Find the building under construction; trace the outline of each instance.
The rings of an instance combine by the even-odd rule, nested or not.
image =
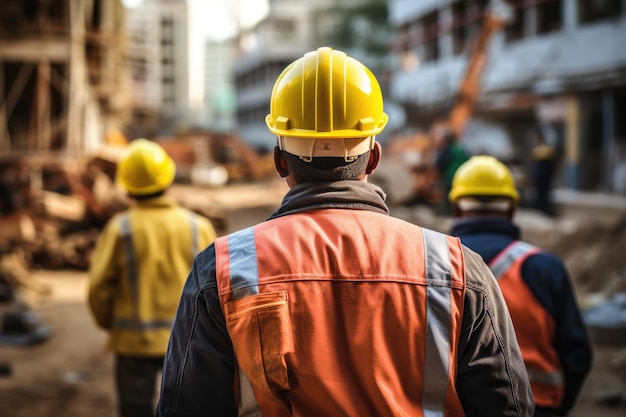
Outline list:
[[[3,0],[0,4],[0,154],[4,157],[17,154],[51,154],[75,156],[97,149],[107,134],[122,125],[128,100],[125,95],[123,66],[124,44],[124,8],[119,0]]]
[[[578,191],[603,191],[622,195],[626,193],[626,127],[621,117],[626,101],[626,51],[621,40],[626,39],[626,5],[625,1],[558,0],[389,0],[390,22],[394,30],[393,41],[394,70],[390,96],[407,110],[407,120],[417,128],[426,129],[438,118],[446,114],[449,105],[456,97],[471,56],[470,51],[487,9],[497,5],[512,10],[506,27],[494,34],[482,59],[487,60],[480,78],[480,94],[464,137],[465,143],[473,153],[489,152],[507,161],[529,155],[533,130],[537,124],[551,132],[562,151],[558,186]]]

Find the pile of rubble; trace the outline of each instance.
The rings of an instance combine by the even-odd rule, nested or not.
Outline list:
[[[0,186],[2,190],[2,200],[0,204],[0,252],[2,258],[22,256],[27,264],[44,268],[87,268],[88,256],[96,241],[99,231],[107,220],[118,211],[129,206],[129,201],[114,185],[115,160],[99,156],[81,161],[63,161],[52,156],[44,157],[32,157],[22,156],[0,161]]]
[[[23,275],[15,268],[18,263],[29,268],[86,270],[89,266],[90,256],[102,228],[113,215],[129,207],[131,202],[115,183],[115,172],[121,151],[114,148],[104,148],[97,155],[83,160],[64,160],[52,155],[45,157],[31,157],[23,156],[0,160],[0,275]],[[224,226],[224,216],[208,206],[189,208],[211,219],[219,233]]]

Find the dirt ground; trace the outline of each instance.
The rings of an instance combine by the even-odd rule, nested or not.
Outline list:
[[[64,271],[34,270],[32,278],[37,287],[48,289],[48,295],[26,290],[25,297],[44,323],[53,329],[53,337],[44,344],[30,348],[0,347],[0,362],[10,361],[13,369],[12,377],[0,377],[0,417],[111,417],[115,416],[115,399],[113,389],[111,355],[104,349],[106,334],[95,327],[85,303],[86,275],[84,271]],[[561,253],[576,270],[572,275],[582,304],[603,288],[601,282],[589,282],[592,264],[604,266],[603,276],[607,280],[615,274],[623,274],[625,262],[616,257],[613,261],[622,266],[609,268],[610,257],[599,255],[608,252],[597,250],[595,257],[581,260],[580,251],[586,248],[605,247],[626,236],[626,229],[622,225],[617,234],[612,224],[580,226],[581,218],[565,216],[557,220],[545,218],[533,213],[522,213],[517,219],[527,232],[527,238]],[[571,417],[623,417],[626,413],[626,398],[619,404],[600,404],[599,399],[605,396],[614,397],[613,403],[619,403],[619,395],[626,396],[626,382],[625,378],[626,346],[601,345],[596,343],[593,367]],[[230,211],[226,227],[230,230],[236,230],[264,219],[278,203],[281,193],[264,191],[262,199],[252,193],[246,193],[246,200],[235,203],[244,208]],[[403,208],[391,213],[436,229],[446,229],[449,221],[437,217],[427,210]],[[223,195],[223,204],[233,200]],[[605,282],[604,288],[618,285]],[[593,236],[601,241],[591,241]]]

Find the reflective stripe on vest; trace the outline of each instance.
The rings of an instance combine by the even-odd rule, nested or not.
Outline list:
[[[424,385],[422,403],[424,417],[443,417],[449,380],[450,363],[451,295],[450,283],[452,278],[450,259],[450,253],[446,236],[434,231],[423,229],[423,233],[426,267],[427,294],[426,301],[425,369],[423,374],[428,375],[428,380]],[[227,241],[228,248],[230,284],[234,299],[241,299],[259,292],[259,280],[254,228],[252,227],[230,234]],[[240,370],[240,382],[246,383],[247,378],[242,370]],[[253,398],[245,398],[248,402],[253,402]],[[251,407],[249,403],[246,408]]]
[[[258,272],[256,248],[254,237],[254,228],[248,228],[241,231],[231,234],[228,239],[231,285],[233,292],[234,299],[240,299],[250,295],[258,294]]]
[[[133,301],[133,315],[131,320],[119,320],[115,320],[113,324],[113,328],[133,328],[137,325],[139,325],[138,312],[138,305],[137,301],[139,297],[137,262],[133,243],[133,239],[130,227],[129,216],[127,214],[120,216],[120,223],[121,233],[123,238],[126,257],[126,268],[129,278],[129,283],[131,290],[131,294]]]
[[[489,265],[496,279],[500,279],[501,276],[504,275],[517,260],[528,253],[536,250],[536,248],[532,245],[522,241],[516,241],[509,245],[499,254],[492,261]]]
[[[527,369],[528,376],[531,382],[537,382],[542,384],[551,386],[558,387],[564,384],[564,377],[562,372],[554,372],[550,373]]]
[[[114,320],[112,327],[117,329],[136,330],[147,330],[161,328],[170,328],[172,324],[172,320],[158,320],[143,322],[139,320],[138,306],[139,294],[139,282],[137,266],[138,262],[134,248],[132,232],[128,214],[124,214],[120,216],[120,225],[121,233],[123,238],[126,257],[126,269],[128,273],[133,303],[133,316],[129,319],[118,319]],[[190,212],[189,221],[190,219],[192,238],[192,260],[198,252],[198,228],[197,221],[194,214]]]
[[[428,382],[424,384],[423,400],[424,416],[428,417],[443,416],[445,397],[448,383],[450,340],[450,291],[450,285],[441,285],[442,282],[450,283],[451,277],[449,251],[446,236],[423,228],[424,245],[426,257],[427,301],[426,312],[426,341],[424,362],[425,366],[424,374],[429,376]]]

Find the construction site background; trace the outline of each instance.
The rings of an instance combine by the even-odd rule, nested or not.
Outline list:
[[[85,304],[86,272],[97,237],[108,218],[132,204],[115,183],[116,164],[130,139],[122,128],[137,119],[145,121],[150,139],[160,143],[177,163],[177,179],[169,193],[185,207],[210,218],[220,235],[260,222],[278,206],[288,187],[274,170],[272,153],[251,148],[237,133],[187,128],[170,130],[176,133],[158,134],[158,119],[153,110],[133,107],[124,60],[125,46],[124,10],[120,1],[47,0],[43,1],[2,0],[0,10],[0,304],[17,299],[35,313],[46,331],[35,344],[0,345],[0,396],[0,416],[107,416],[115,414],[111,357],[105,350],[104,334],[92,322]],[[524,206],[516,216],[526,239],[563,257],[568,266],[582,309],[622,302],[615,317],[626,310],[626,265],[622,251],[626,244],[626,203],[622,196],[557,189],[553,191],[558,214],[551,218]],[[459,136],[475,110],[489,40],[503,22],[485,18],[459,89],[448,112],[424,131],[392,135],[383,142],[383,162],[371,181],[384,187],[393,215],[429,228],[446,232],[452,220],[440,211],[445,195],[435,163],[438,142],[446,130]],[[626,405],[626,329],[608,322],[589,325],[595,348],[595,363],[572,417],[623,416]],[[523,154],[510,162],[523,197],[531,192]]]
[[[58,416],[111,416],[115,409],[111,356],[105,349],[106,334],[95,327],[85,304],[86,274],[82,268],[62,269],[44,268],[36,264],[22,265],[19,273],[26,286],[21,290],[24,298],[54,334],[46,343],[28,347],[0,346],[0,360],[11,363],[13,375],[0,379],[0,397],[3,401],[0,416],[22,417],[35,415]],[[626,290],[626,265],[623,260],[623,248],[626,243],[626,200],[611,196],[575,194],[557,191],[559,217],[553,218],[532,210],[523,209],[515,216],[526,239],[562,256],[570,271],[580,305],[584,309],[597,305]],[[592,370],[571,417],[583,417],[601,415],[608,417],[622,416],[626,405],[626,359],[623,329],[591,326],[589,330],[594,344],[595,359]],[[278,206],[287,188],[282,180],[276,179],[268,182],[236,184],[218,188],[199,187],[188,184],[176,184],[169,192],[190,208],[217,207],[225,214],[222,233],[238,230],[263,220]],[[436,210],[424,205],[412,206],[391,206],[391,215],[437,230],[447,231],[452,218],[439,215]],[[20,264],[17,256],[14,266]]]

